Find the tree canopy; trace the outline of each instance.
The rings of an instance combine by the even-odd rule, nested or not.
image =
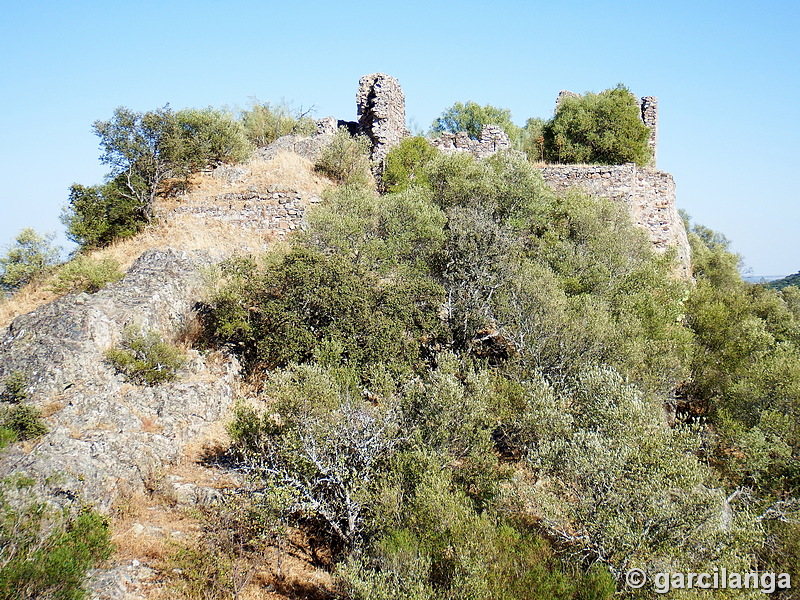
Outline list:
[[[598,94],[587,93],[582,96],[562,98],[555,115],[544,127],[544,138],[546,158],[551,162],[616,164],[634,162],[641,166],[647,163],[651,155],[648,143],[650,132],[641,119],[638,101],[624,85],[620,84]]]

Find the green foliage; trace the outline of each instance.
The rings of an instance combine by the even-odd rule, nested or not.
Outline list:
[[[326,253],[333,253],[348,258],[357,270],[384,275],[396,269],[410,268],[411,273],[427,272],[445,238],[443,229],[446,219],[444,213],[434,204],[428,191],[416,188],[408,189],[403,192],[379,196],[366,189],[347,186],[336,190],[326,198],[326,202],[316,206],[308,214],[309,230],[303,239],[308,245]]]
[[[391,407],[374,407],[342,387],[330,389],[331,372],[312,367],[298,367],[281,375],[285,382],[287,378],[295,384],[290,389],[280,383],[275,388],[277,403],[273,414],[260,414],[248,407],[240,407],[229,430],[234,441],[236,456],[261,477],[284,492],[286,514],[297,514],[320,520],[323,530],[351,549],[363,535],[365,514],[368,510],[368,497],[376,482],[376,477],[400,440],[396,415]],[[327,402],[313,394],[321,385],[327,389]]]
[[[384,184],[389,192],[399,192],[411,185],[429,186],[425,167],[438,153],[435,147],[424,137],[417,136],[403,139],[399,145],[391,149],[387,155],[382,179]]]
[[[10,402],[18,402],[24,400],[27,396],[28,379],[22,371],[14,370],[9,373],[5,378],[3,383],[4,389],[0,395],[0,399]]]
[[[710,473],[693,455],[701,441],[696,428],[665,428],[658,411],[635,387],[628,384],[610,368],[588,370],[566,386],[538,396],[552,401],[529,403],[527,421],[535,425],[535,443],[529,448],[528,462],[542,480],[549,483],[524,492],[525,502],[537,507],[551,531],[584,556],[589,555],[609,565],[615,573],[634,566],[660,571],[656,565],[679,564],[685,569],[697,571],[709,565],[743,569],[747,563],[742,551],[751,547],[758,532],[745,506],[737,506],[731,521],[720,527],[720,506],[726,496],[722,490],[708,486]]]
[[[177,127],[174,140],[170,140],[171,146],[169,159],[179,174],[185,174],[224,163],[235,163],[244,161],[251,155],[252,148],[242,124],[229,113],[209,107],[205,109],[188,109],[177,111],[174,115]]]
[[[176,157],[180,152],[181,148],[178,122],[173,111],[167,106],[147,113],[138,113],[124,107],[118,107],[109,121],[95,121],[93,128],[100,141],[102,152],[100,161],[110,167],[110,178],[118,183],[115,191],[132,202],[134,211],[148,221],[152,216],[152,204],[159,189],[166,179],[182,175],[181,165],[176,165]]]
[[[316,131],[316,123],[308,116],[308,112],[293,111],[283,104],[275,105],[254,101],[249,109],[242,112],[241,119],[248,140],[257,147],[265,147],[280,137],[291,134],[300,135],[313,135]]]
[[[457,102],[443,112],[441,116],[434,120],[430,128],[433,134],[445,132],[451,133],[466,132],[472,139],[479,139],[483,125],[497,125],[504,130],[513,144],[517,142],[521,135],[521,129],[513,123],[511,113],[509,109],[495,107],[491,105],[482,106],[472,101],[465,103]]]
[[[87,597],[82,584],[88,570],[110,556],[112,549],[107,523],[103,517],[94,511],[84,510],[76,514],[58,513],[44,503],[33,500],[32,494],[21,506],[17,501],[12,505],[8,498],[25,496],[25,489],[11,489],[12,484],[5,480],[0,490],[0,600],[31,600],[43,598],[58,600],[79,600]]]
[[[649,160],[652,153],[648,147],[649,129],[642,123],[638,102],[626,87],[620,84],[599,94],[587,93],[582,96],[563,98],[553,119],[545,125],[543,134],[546,159],[552,162],[618,164],[632,161],[643,167]]]
[[[93,259],[82,255],[78,256],[61,266],[56,275],[57,280],[50,288],[57,293],[78,292],[95,293],[110,283],[118,281],[123,275],[118,261],[109,258],[99,259]]]
[[[532,162],[545,161],[545,121],[539,118],[529,118],[526,123],[521,132],[520,143],[521,149]]]
[[[191,172],[221,163],[242,161],[250,155],[252,147],[246,136],[244,126],[227,112],[211,108],[174,111],[166,107],[142,113],[118,106],[110,120],[94,122],[93,129],[99,138],[102,151],[100,161],[110,167],[107,185],[87,187],[72,185],[69,204],[62,216],[70,237],[84,247],[96,247],[106,245],[115,239],[132,235],[152,219],[153,202],[168,180],[176,179],[180,188]]]
[[[692,380],[687,392],[691,401],[710,410],[722,433],[718,452],[728,474],[735,482],[753,485],[767,496],[791,489],[800,482],[797,460],[800,455],[800,430],[797,426],[800,410],[800,323],[792,287],[781,292],[742,281],[737,268],[739,258],[728,251],[728,240],[708,229],[696,226],[690,235],[697,283],[687,303],[687,319],[696,336],[699,347],[692,362]]]
[[[29,283],[42,275],[59,260],[60,248],[51,246],[55,234],[41,235],[31,228],[24,228],[17,237],[14,245],[10,246],[5,256],[0,257],[0,287],[4,289],[15,290]]]
[[[296,248],[261,273],[252,265],[245,265],[232,283],[213,298],[209,324],[213,337],[240,353],[249,368],[272,367],[311,360],[319,344],[337,348],[338,362],[360,367],[377,362],[413,363],[419,354],[421,336],[435,327],[435,307],[440,300],[440,291],[435,284],[415,278],[397,277],[385,282],[369,274],[360,274],[346,256],[326,256],[314,250]],[[232,263],[227,271],[234,274],[241,264]]]
[[[398,521],[377,537],[364,554],[353,556],[338,568],[338,573],[348,594],[355,599],[380,598],[448,599],[467,598],[491,600],[546,599],[572,599],[594,590],[596,598],[612,598],[614,586],[609,575],[570,573],[554,556],[552,549],[538,536],[523,526],[509,523],[488,512],[476,512],[470,499],[455,486],[448,470],[423,469],[403,492],[403,509],[395,515]]]
[[[67,237],[80,245],[82,249],[89,249],[103,247],[118,239],[122,239],[136,235],[147,222],[147,217],[139,203],[120,191],[121,177],[106,184],[87,187],[79,184],[71,185],[68,205],[62,211],[61,220],[67,230]]]
[[[315,163],[315,170],[329,177],[339,184],[360,187],[369,186],[372,181],[371,168],[369,155],[370,145],[368,138],[362,135],[352,137],[345,127],[340,127],[329,144],[325,148]]]
[[[185,356],[178,348],[167,343],[158,332],[152,330],[140,331],[136,326],[127,326],[123,332],[121,346],[106,350],[106,359],[117,371],[125,375],[127,380],[139,384],[151,386],[174,380],[177,376],[177,372],[185,362]]]
[[[209,337],[237,352],[270,404],[266,411],[240,409],[231,428],[232,456],[271,500],[282,522],[305,527],[331,541],[343,593],[353,598],[610,598],[629,567],[658,571],[749,570],[752,555],[761,565],[778,564],[777,548],[792,553],[791,527],[781,526],[797,513],[798,411],[800,292],[791,287],[781,293],[743,284],[725,238],[697,226],[689,237],[695,251],[696,286],[675,279],[672,253],[658,254],[621,205],[574,194],[556,198],[527,159],[504,152],[482,161],[465,154],[428,156],[416,142],[400,150],[395,191],[378,196],[367,190],[344,185],[309,213],[309,229],[295,239],[297,246],[262,259],[236,259],[225,264],[205,317]],[[663,408],[679,404],[677,417],[668,421]],[[713,410],[696,411],[698,401]]]
[[[34,439],[47,433],[47,427],[42,421],[42,415],[40,410],[32,405],[19,403],[4,409],[0,413],[0,428],[13,432],[14,441],[20,441]]]

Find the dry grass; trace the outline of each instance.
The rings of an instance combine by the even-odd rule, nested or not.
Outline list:
[[[182,203],[205,202],[214,196],[264,188],[272,183],[307,194],[319,195],[332,184],[330,180],[314,172],[312,162],[298,155],[282,152],[270,160],[255,159],[238,167],[243,173],[234,182],[222,177],[215,177],[209,173],[198,173],[191,179],[189,192],[182,197],[158,199],[153,210],[162,218],[135,237],[119,241],[105,248],[87,252],[87,257],[94,259],[114,259],[123,271],[127,271],[135,260],[148,249],[169,247],[184,251],[209,250],[225,254],[264,251],[276,241],[276,235],[233,226],[217,221],[199,218],[189,214],[176,214],[172,211]],[[29,312],[62,296],[50,289],[57,280],[56,271],[16,292],[12,298],[0,300],[0,328],[7,326],[15,317]]]

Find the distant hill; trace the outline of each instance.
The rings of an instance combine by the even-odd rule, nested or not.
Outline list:
[[[797,273],[769,282],[767,286],[774,289],[782,289],[786,287],[794,285],[800,287],[800,270]]]
[[[780,275],[743,275],[742,278],[745,281],[749,283],[760,284],[764,284],[784,278]]]

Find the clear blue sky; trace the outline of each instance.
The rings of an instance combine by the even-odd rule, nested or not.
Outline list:
[[[696,221],[726,234],[755,275],[786,275],[800,270],[800,194],[800,121],[795,104],[800,101],[800,3],[794,1],[578,1],[347,2],[201,1],[6,2],[0,22],[0,244],[9,244],[24,226],[62,233],[58,217],[72,183],[99,184],[105,174],[91,122],[109,118],[120,104],[141,112],[168,104],[174,108],[215,106],[244,107],[250,98],[314,108],[316,117],[354,118],[357,81],[361,75],[379,71],[396,76],[405,90],[407,115],[411,128],[424,128],[453,102],[469,100],[509,108],[520,125],[529,117],[550,117],[559,90],[598,92],[622,82],[638,95],[658,95],[660,116],[659,167],[675,175],[679,203]]]

